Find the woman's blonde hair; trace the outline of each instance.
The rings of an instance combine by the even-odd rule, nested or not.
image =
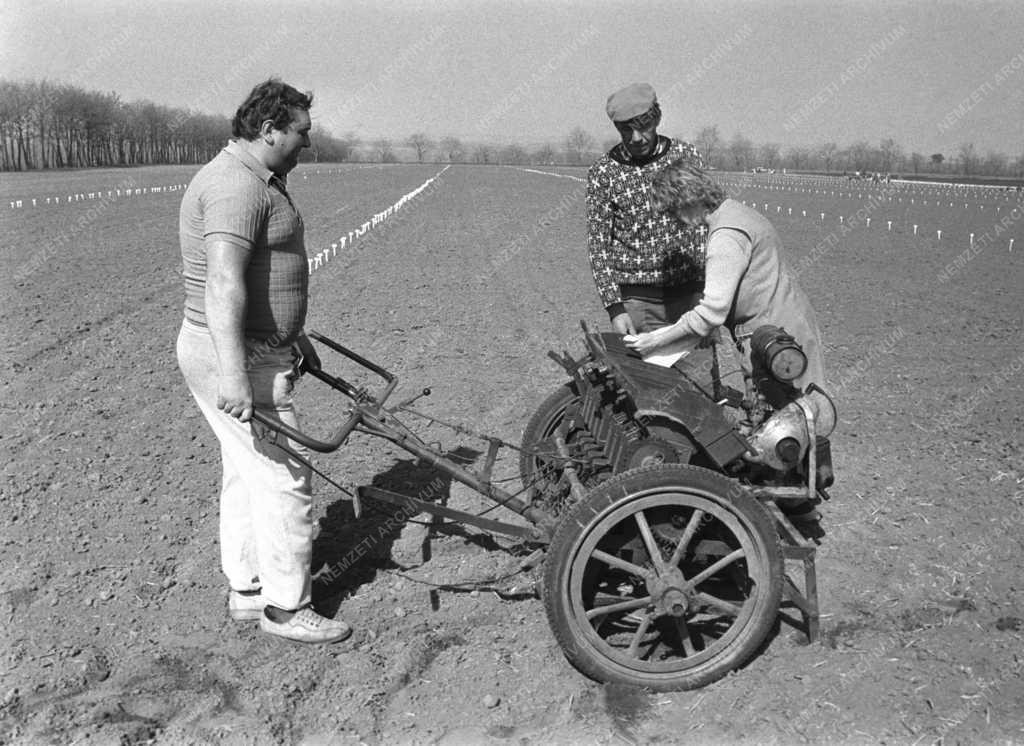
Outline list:
[[[656,210],[663,213],[668,212],[673,208],[686,208],[694,206],[701,206],[712,212],[726,199],[726,193],[723,187],[709,178],[704,171],[684,160],[676,160],[668,164],[655,175],[651,183],[653,205]]]

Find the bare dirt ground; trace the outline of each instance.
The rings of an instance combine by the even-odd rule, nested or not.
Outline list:
[[[800,276],[819,312],[842,421],[832,443],[837,477],[818,560],[824,635],[812,646],[785,623],[744,669],[699,691],[659,694],[591,683],[567,664],[547,627],[541,601],[528,594],[499,597],[488,582],[516,563],[514,542],[466,528],[403,524],[377,509],[356,521],[344,496],[318,481],[316,569],[346,568],[335,581],[317,583],[316,602],[357,629],[350,642],[323,648],[294,647],[227,619],[216,543],[219,452],[178,374],[172,347],[182,310],[175,225],[180,194],[160,194],[86,213],[93,205],[3,212],[3,449],[0,588],[0,743],[450,744],[697,743],[1024,743],[1024,579],[1020,556],[1024,508],[1021,256],[1001,242],[977,251],[944,281],[937,274],[965,248],[966,231],[994,226],[995,213],[888,204],[833,245],[814,251],[837,225],[796,216],[803,207],[853,215],[864,200],[757,187],[744,192],[752,200],[798,209],[772,215],[796,259],[810,257]],[[604,323],[586,263],[581,182],[504,168],[452,167],[412,205],[312,276],[310,325],[399,373],[399,398],[432,387],[417,407],[439,418],[516,442],[535,405],[564,378],[546,350],[581,351],[578,318]],[[427,166],[362,169],[292,180],[312,251],[328,244],[438,171]],[[334,479],[447,498],[454,508],[486,505],[387,444],[356,435],[340,452],[316,460]],[[335,404],[316,383],[304,382],[299,397],[312,429],[329,427]],[[468,460],[483,450],[480,440],[423,424],[424,436]],[[945,241],[910,233],[911,221],[945,230]],[[498,477],[515,477],[514,453],[496,467]],[[49,195],[47,179],[10,186]],[[892,231],[881,230],[885,210],[898,222]]]

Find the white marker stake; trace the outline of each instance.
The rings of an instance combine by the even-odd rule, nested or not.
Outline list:
[[[792,215],[792,208],[788,208],[788,214],[791,215]]]
[[[918,230],[918,226],[916,223],[913,227],[913,234],[916,235],[917,235]]]
[[[839,218],[840,223],[842,224],[844,221],[844,216],[841,215]]]
[[[887,221],[888,230],[891,231],[892,221]]]
[[[866,218],[866,227],[870,227],[871,218]]]
[[[824,221],[825,213],[821,213],[821,219],[822,223]]]
[[[332,243],[332,251],[334,256],[338,255],[337,254],[338,243]]]
[[[937,240],[941,240],[942,231],[941,230],[937,230]]]
[[[1014,239],[1010,239],[1009,242],[1009,246],[1008,251],[1011,252],[1012,252],[1013,243]]]

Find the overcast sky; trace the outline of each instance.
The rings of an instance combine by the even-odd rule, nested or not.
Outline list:
[[[15,80],[50,79],[177,107],[230,115],[252,85],[273,74],[315,95],[314,120],[338,134],[351,131],[365,138],[388,136],[398,140],[418,131],[482,142],[561,142],[572,127],[581,126],[601,142],[616,137],[603,111],[608,93],[633,81],[648,81],[657,89],[664,113],[662,132],[690,138],[703,126],[715,124],[726,141],[739,131],[756,143],[777,142],[784,147],[894,139],[908,152],[955,154],[962,142],[974,142],[979,155],[994,149],[1015,157],[1024,152],[1024,0],[891,2],[880,0],[849,2],[800,1],[540,2],[437,0],[426,2],[196,2],[192,0],[76,1],[0,0],[0,75]]]

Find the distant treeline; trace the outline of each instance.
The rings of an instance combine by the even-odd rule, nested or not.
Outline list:
[[[161,105],[149,101],[125,102],[115,93],[88,91],[73,85],[48,82],[14,82],[0,79],[0,171],[20,171],[37,169],[127,166],[163,164],[197,164],[206,162],[222,149],[230,134],[230,119]],[[338,160],[344,160],[348,152],[347,147],[322,131],[314,133],[320,150]]]
[[[38,169],[205,163],[221,149],[230,135],[229,118],[163,106],[149,101],[123,102],[117,94],[89,91],[67,84],[48,82],[14,82],[0,79],[0,170],[15,171]],[[726,139],[715,124],[701,128],[694,137],[680,138],[692,141],[709,165],[725,170],[787,170],[832,173],[873,172],[903,176],[932,175],[973,179],[1019,179],[1024,177],[1024,153],[1011,157],[996,151],[979,153],[972,142],[963,142],[954,154],[907,152],[890,137],[875,146],[863,140],[845,146],[829,141],[813,147],[783,147],[775,142],[757,144],[738,132]],[[350,133],[340,138],[316,125],[311,134],[312,147],[301,156],[304,161],[331,163],[352,161],[389,162],[405,161],[490,164],[587,165],[617,142],[611,137],[599,144],[591,134],[576,126],[560,143],[541,143],[528,147],[517,144],[465,143],[450,135],[436,140],[421,131],[396,141],[386,138],[363,140]]]

